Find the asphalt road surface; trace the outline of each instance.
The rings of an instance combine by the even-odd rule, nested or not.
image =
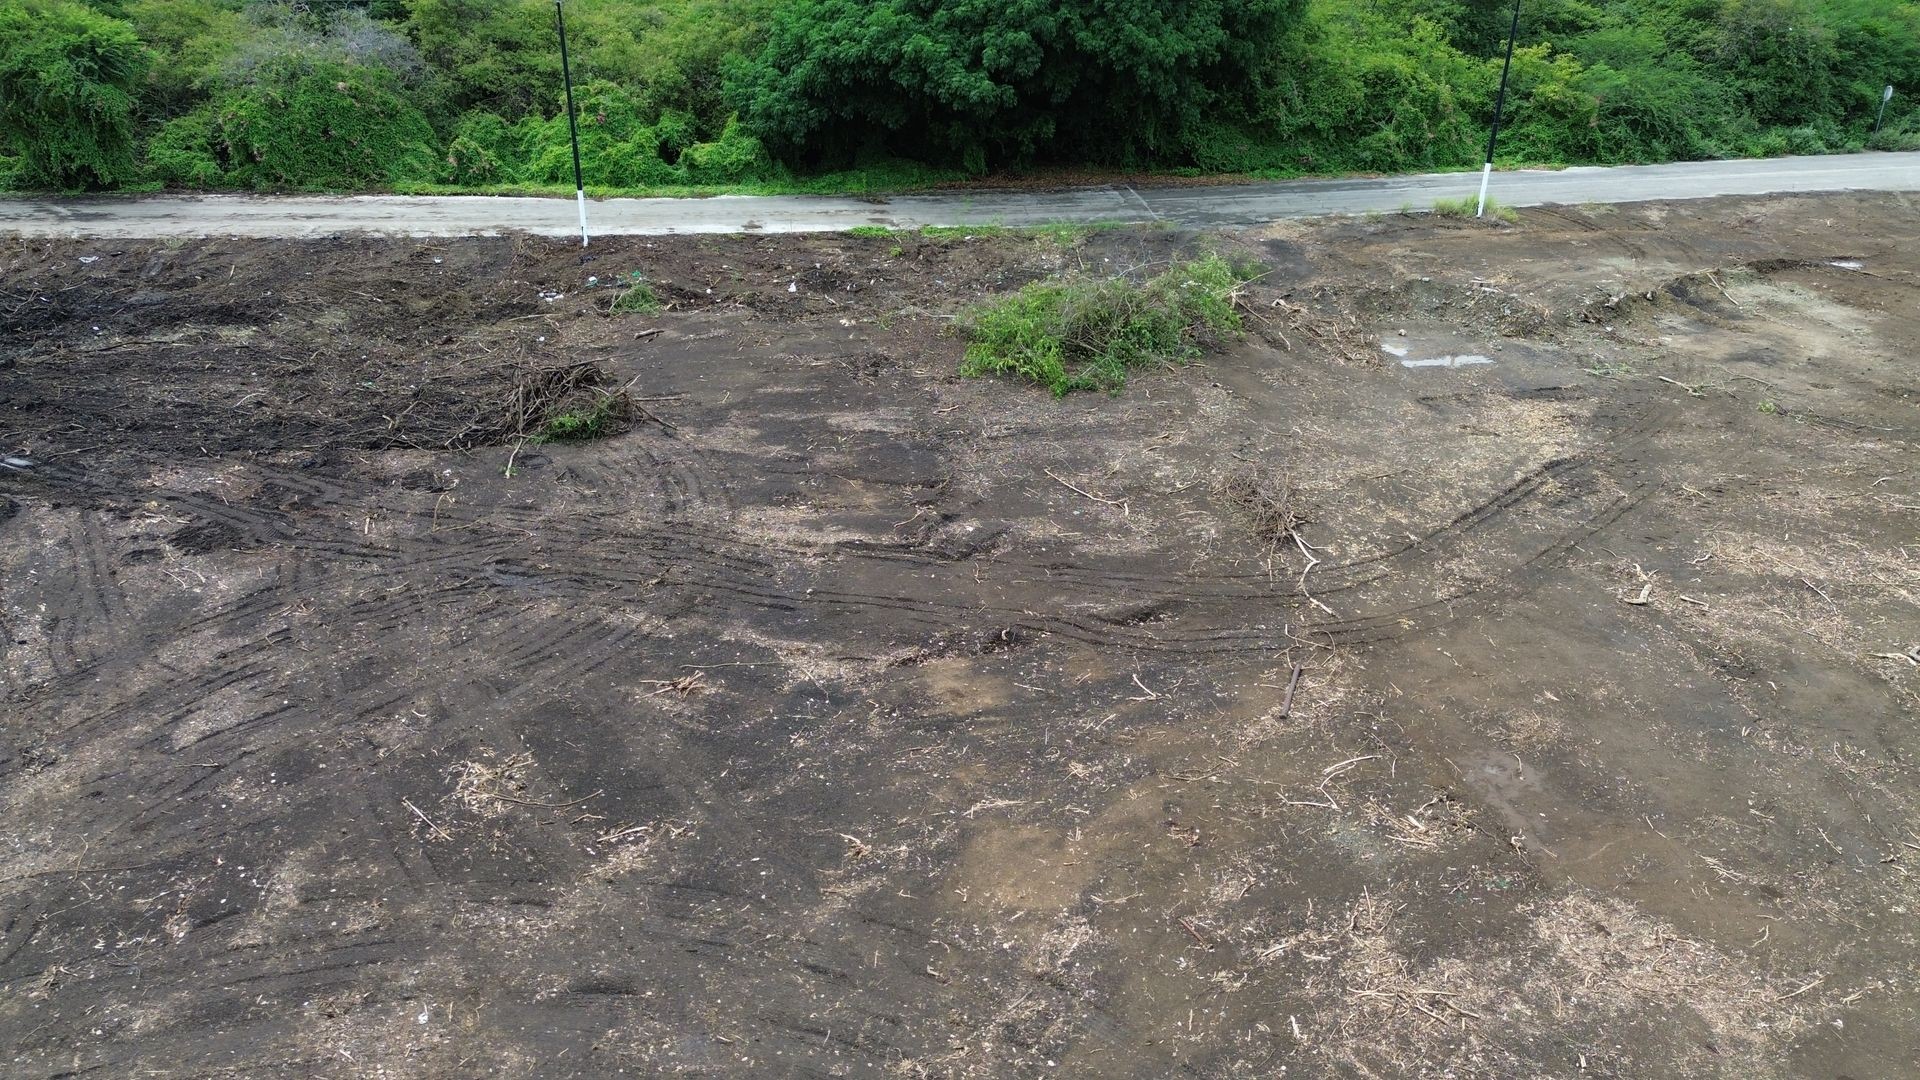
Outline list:
[[[590,229],[599,235],[754,232],[827,232],[868,225],[896,227],[1166,222],[1191,228],[1246,225],[1281,219],[1430,208],[1435,200],[1475,195],[1477,172],[1393,177],[1170,188],[1103,187],[1052,192],[969,192],[904,195],[883,199],[802,196],[595,200],[589,204]],[[485,235],[512,230],[559,236],[578,233],[575,202],[556,198],[367,196],[335,197],[201,195],[189,196],[0,199],[0,234],[137,239],[210,236],[293,238],[355,233],[431,236]],[[1493,179],[1493,198],[1508,206],[1569,205],[1832,191],[1920,191],[1920,151],[1499,173]]]

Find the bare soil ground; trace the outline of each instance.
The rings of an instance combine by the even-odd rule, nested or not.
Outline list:
[[[527,240],[0,244],[0,450],[37,463],[0,472],[0,1071],[15,1077],[1168,1077],[1898,1077],[1920,1062],[1920,773],[1920,202],[1903,196],[1527,211],[1511,229],[1395,216],[1203,238],[1149,229],[1080,238],[718,238],[564,244]],[[946,317],[966,302],[1063,269],[1117,272],[1208,244],[1262,260],[1242,345],[1104,398],[957,377]],[[561,368],[569,401],[628,384],[637,403],[624,432],[589,444],[525,444]],[[640,270],[671,305],[660,317],[611,315],[609,281]]]

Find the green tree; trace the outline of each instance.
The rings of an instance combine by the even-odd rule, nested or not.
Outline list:
[[[781,153],[816,163],[848,160],[864,149],[877,149],[970,168],[1038,160],[1142,161],[1174,155],[1183,143],[1183,130],[1253,91],[1252,70],[1298,14],[1301,0],[791,0],[774,11],[763,48],[731,71],[730,92],[745,124]]]
[[[130,25],[66,0],[9,0],[0,7],[0,146],[9,147],[18,159],[14,184],[67,189],[116,186],[138,175],[133,151],[135,96],[147,69],[148,55]]]

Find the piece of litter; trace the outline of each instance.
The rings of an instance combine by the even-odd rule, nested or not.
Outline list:
[[[1856,260],[1832,260],[1827,265],[1837,268],[1853,271],[1859,271],[1864,269],[1864,264]]]
[[[790,282],[788,290],[790,294],[798,292],[797,282]]]
[[[0,457],[0,465],[17,470],[24,470],[33,466],[34,462],[27,458],[14,456]]]
[[[83,264],[91,264],[99,260],[99,256],[81,256],[78,261]]]

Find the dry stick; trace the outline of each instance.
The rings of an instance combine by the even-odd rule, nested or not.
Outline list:
[[[1096,495],[1079,487],[1059,476],[1050,470],[1044,470],[1046,475],[1073,491],[1087,498],[1107,505],[1121,508],[1124,516],[1128,516],[1129,510],[1127,500],[1116,500]]]
[[[1837,608],[1832,599],[1827,593],[1814,584],[1808,579],[1803,577],[1801,580],[1807,587],[1817,594],[1831,606]]]
[[[637,412],[671,432],[677,432],[677,427],[657,415],[639,403],[638,399],[629,399],[629,403]]]
[[[1288,529],[1288,535],[1292,538],[1303,555],[1308,561],[1299,578],[1298,585],[1302,595],[1311,603],[1328,615],[1335,614],[1332,610],[1307,592],[1305,582],[1308,575],[1322,560],[1313,555],[1311,547],[1300,537],[1297,528]]]
[[[1827,977],[1822,975],[1798,989],[1775,998],[1775,1002],[1781,1002],[1797,996],[1823,983]]]
[[[424,822],[432,832],[436,833],[445,840],[452,841],[453,838],[408,799],[403,799],[403,804]]]
[[[1203,947],[1209,951],[1213,950],[1213,945],[1203,937],[1198,932],[1187,918],[1183,917],[1178,920],[1180,926]]]
[[[1715,273],[1710,272],[1705,275],[1706,280],[1717,289],[1737,308],[1743,309],[1743,305],[1740,304],[1721,283]]]
[[[1285,719],[1290,717],[1292,703],[1295,691],[1302,675],[1303,667],[1299,664],[1293,664],[1290,679],[1286,687],[1277,717],[1279,719]]]
[[[1665,376],[1655,376],[1659,380],[1674,385],[1681,388],[1687,392],[1689,396],[1699,398],[1705,396],[1697,387],[1686,384]]]
[[[1375,754],[1355,757],[1343,761],[1323,769],[1323,775],[1330,778],[1339,771],[1356,764],[1371,760],[1379,759],[1380,755]]]
[[[557,809],[575,806],[604,794],[605,790],[601,789],[581,798],[563,803],[551,803],[520,799],[491,792],[475,792],[478,796],[519,805],[542,808]]]

